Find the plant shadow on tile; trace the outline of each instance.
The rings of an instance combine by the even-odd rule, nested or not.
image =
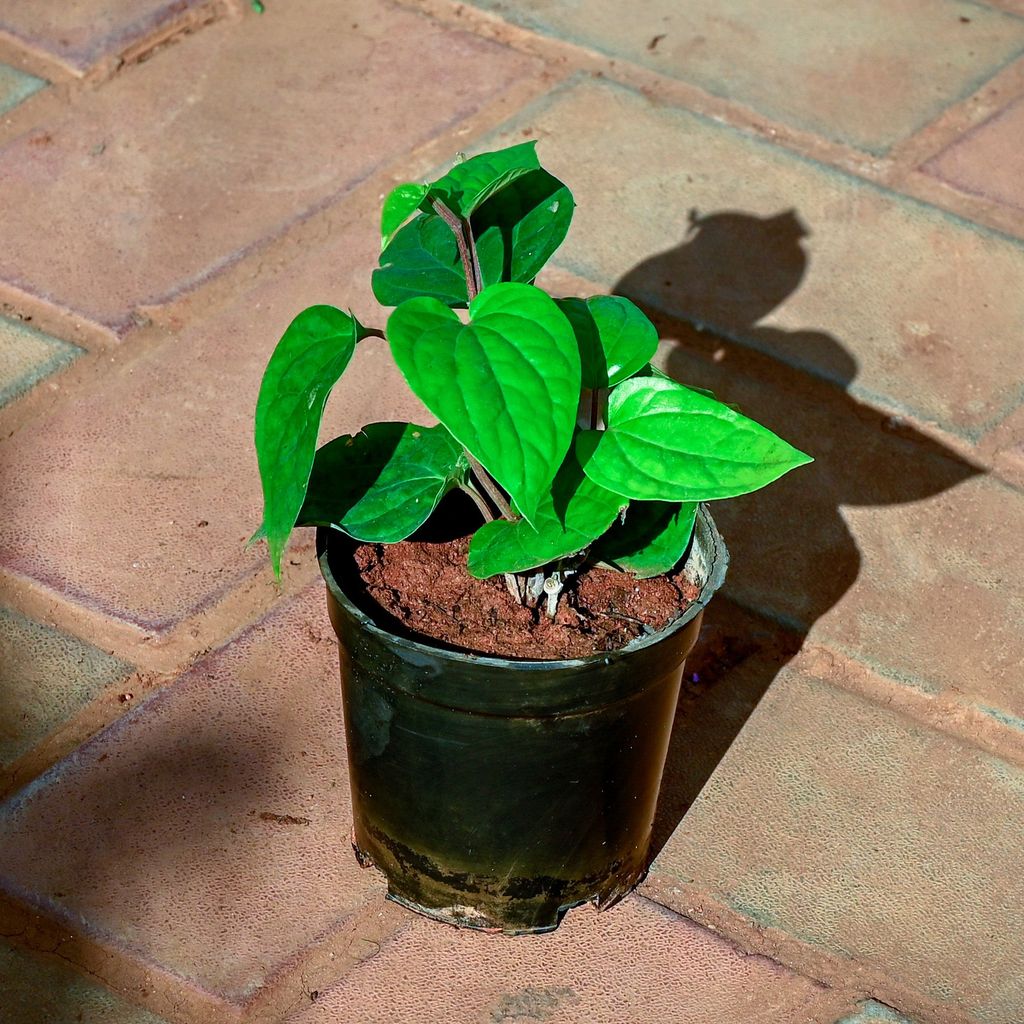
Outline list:
[[[778,672],[795,655],[816,622],[833,608],[856,582],[864,559],[842,513],[842,506],[888,506],[923,500],[985,471],[903,421],[863,403],[846,390],[857,375],[856,338],[843,341],[819,330],[784,331],[761,322],[798,289],[810,266],[803,242],[810,232],[794,209],[767,218],[731,209],[702,216],[691,210],[688,229],[680,245],[649,257],[620,278],[610,290],[635,300],[656,322],[663,338],[672,340],[665,369],[679,381],[708,388],[816,458],[815,464],[753,495],[711,505],[732,557],[724,593],[707,612],[702,637],[687,667],[655,827],[652,857],[661,849]],[[799,352],[807,352],[807,363],[829,380],[801,369]]]

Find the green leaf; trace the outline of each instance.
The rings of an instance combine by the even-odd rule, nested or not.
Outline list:
[[[494,195],[475,212],[472,218],[472,226],[484,286],[503,280],[529,282],[533,280],[564,239],[571,221],[574,208],[573,196],[564,184],[543,169],[530,172]]]
[[[443,425],[427,428],[411,424],[385,422],[366,425],[360,433],[335,439],[317,450],[306,496],[297,525],[332,526],[363,542],[391,543],[406,538],[423,524],[443,497],[462,482],[469,467],[463,450]]]
[[[353,316],[327,305],[317,305],[300,312],[289,326],[271,356],[260,387],[255,416],[255,443],[264,496],[263,532],[268,542],[274,572],[279,577],[281,556],[303,502],[315,453],[318,432],[327,396],[349,363],[362,328]]]
[[[412,297],[430,296],[449,306],[465,306],[467,301],[466,282],[454,235],[446,223],[434,214],[421,214],[401,228],[381,255],[379,268],[372,273],[372,286],[375,297],[383,306],[395,306]]]
[[[535,151],[536,141],[530,141],[506,149],[480,154],[454,166],[449,172],[430,186],[427,201],[436,197],[455,213],[466,218],[491,196],[520,177],[541,168]]]
[[[632,501],[628,508],[623,522],[618,523],[602,536],[593,549],[593,557],[623,571],[628,571],[640,578],[647,578],[668,572],[677,564],[688,546],[693,533],[698,503],[685,502]]]
[[[586,477],[571,453],[556,476],[550,491],[544,495],[537,509],[532,525],[524,519],[514,521],[496,520],[480,527],[471,539],[468,561],[469,572],[478,579],[507,572],[522,572],[580,552],[607,529],[626,504],[626,499],[595,484]]]
[[[716,401],[672,381],[656,377],[627,380],[610,392],[606,431],[584,431],[577,437],[576,452],[587,475],[601,485],[633,499],[671,501],[701,501],[730,497],[758,489],[792,469],[813,460],[765,428]]]
[[[386,198],[383,205],[381,223],[381,246],[382,250],[388,246],[398,229],[418,208],[426,195],[428,188],[426,184],[406,183],[395,187]]]
[[[597,296],[587,299],[571,298],[555,300],[572,324],[581,352],[583,386],[591,389],[611,387],[632,376],[645,367],[657,348],[659,339],[656,328],[637,306],[628,299],[618,296]]]
[[[390,315],[386,332],[396,364],[417,396],[512,496],[525,517],[532,521],[544,492],[550,485],[571,443],[580,389],[580,356],[570,325],[549,296],[531,285],[503,282],[486,288],[470,303],[470,324],[463,325],[456,314],[434,298],[416,298],[405,302]]]

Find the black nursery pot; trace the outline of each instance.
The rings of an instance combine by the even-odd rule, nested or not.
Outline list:
[[[697,637],[703,609],[724,579],[728,558],[722,538],[702,505],[684,572],[701,589],[697,600],[672,624],[617,651],[575,660],[537,661],[462,654],[400,635],[383,626],[383,613],[372,617],[352,559],[353,542],[335,530],[317,531],[318,558],[327,585],[329,616],[338,635],[357,855],[384,871],[392,899],[419,912],[455,925],[517,933],[553,930],[566,909],[592,899],[601,908],[629,891],[644,874],[654,814],[685,660]]]

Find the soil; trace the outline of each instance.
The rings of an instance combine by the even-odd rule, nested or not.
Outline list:
[[[554,622],[541,610],[517,605],[500,576],[484,580],[472,578],[466,568],[468,537],[441,541],[410,540],[387,545],[359,544],[353,554],[368,595],[394,620],[416,635],[457,650],[506,657],[548,660],[577,658],[618,649],[640,636],[661,629],[682,614],[698,593],[698,588],[679,573],[642,580],[614,570],[592,567],[571,578],[561,596]]]

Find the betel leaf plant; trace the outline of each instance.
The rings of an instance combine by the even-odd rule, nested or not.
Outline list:
[[[381,215],[381,260],[372,277],[373,294],[383,306],[394,307],[383,331],[365,327],[351,314],[324,304],[305,309],[288,327],[266,367],[256,410],[255,438],[265,502],[263,524],[255,536],[267,539],[275,574],[293,526],[330,526],[362,542],[393,543],[413,535],[451,490],[462,489],[474,500],[482,519],[469,544],[468,572],[479,578],[503,575],[510,592],[521,604],[543,605],[552,616],[567,578],[587,564],[601,563],[644,578],[666,573],[680,560],[691,538],[698,503],[750,493],[811,458],[708,392],[671,380],[650,363],[658,345],[657,329],[636,305],[620,296],[554,298],[533,282],[566,235],[575,203],[567,187],[540,166],[533,141],[466,159],[434,182],[401,184],[386,197]],[[358,344],[368,338],[384,339],[409,386],[439,422],[433,426],[380,422],[316,448],[321,417],[329,392],[345,371]]]

